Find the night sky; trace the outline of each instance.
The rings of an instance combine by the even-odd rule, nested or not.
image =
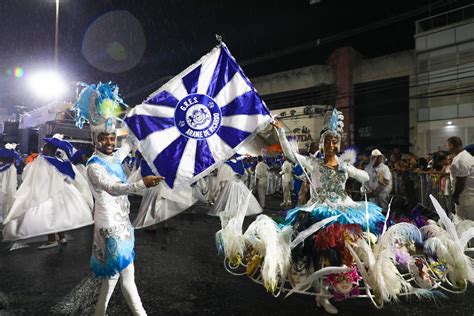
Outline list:
[[[209,51],[216,43],[214,34],[220,34],[247,74],[251,77],[314,64],[325,64],[330,53],[337,47],[352,46],[366,58],[414,48],[414,22],[428,15],[429,0],[389,1],[322,0],[317,4],[310,5],[308,0],[265,1],[165,0],[144,1],[134,0],[61,0],[59,19],[59,68],[64,78],[68,80],[70,93],[65,99],[73,100],[75,82],[82,81],[89,83],[112,80],[119,84],[121,93],[131,105],[137,104],[162,84],[165,77],[175,75]],[[0,106],[14,112],[17,105],[36,107],[46,103],[32,96],[26,83],[28,75],[38,70],[53,67],[55,6],[55,0],[0,0],[0,72]],[[320,37],[320,44],[298,49],[284,56],[274,56],[275,52],[300,46],[311,41],[315,42]],[[448,4],[438,11],[465,5],[468,1],[441,1]],[[390,24],[388,19],[407,13],[408,17]],[[14,67],[21,67],[24,74],[15,76]],[[368,26],[368,30],[359,32],[359,27]],[[432,8],[440,1],[431,1]]]

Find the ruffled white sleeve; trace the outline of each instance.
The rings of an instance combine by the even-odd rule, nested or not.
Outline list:
[[[310,172],[312,171],[314,166],[313,165],[308,157],[295,153],[287,139],[286,136],[285,130],[282,128],[278,128],[277,132],[282,149],[285,156],[290,160],[295,163],[299,163],[301,164],[303,168]]]
[[[363,170],[358,169],[352,165],[346,163],[344,167],[344,169],[347,173],[349,177],[354,179],[362,183],[369,181],[369,177],[368,173]]]
[[[129,194],[137,194],[141,192],[141,190],[147,188],[142,180],[132,183],[123,183],[119,181],[109,174],[105,169],[105,168],[97,164],[91,164],[88,168],[87,173],[90,180],[93,186],[106,192],[113,196],[117,196]]]

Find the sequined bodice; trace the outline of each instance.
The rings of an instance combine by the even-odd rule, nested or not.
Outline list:
[[[341,200],[346,198],[347,194],[345,190],[345,186],[348,176],[346,172],[338,169],[333,169],[328,167],[321,164],[319,165],[320,179],[321,186],[317,190],[317,196],[319,201],[323,202],[327,200],[333,203]]]

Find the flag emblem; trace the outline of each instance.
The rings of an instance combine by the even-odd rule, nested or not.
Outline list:
[[[191,94],[179,102],[175,111],[174,118],[175,116],[175,123],[182,135],[194,139],[204,139],[213,135],[220,127],[222,119],[222,114],[219,107],[213,99],[206,95],[200,94]]]

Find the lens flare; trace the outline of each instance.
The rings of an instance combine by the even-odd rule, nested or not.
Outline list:
[[[20,78],[23,77],[23,69],[20,67],[15,67],[14,71],[13,72],[13,73],[16,78]]]

